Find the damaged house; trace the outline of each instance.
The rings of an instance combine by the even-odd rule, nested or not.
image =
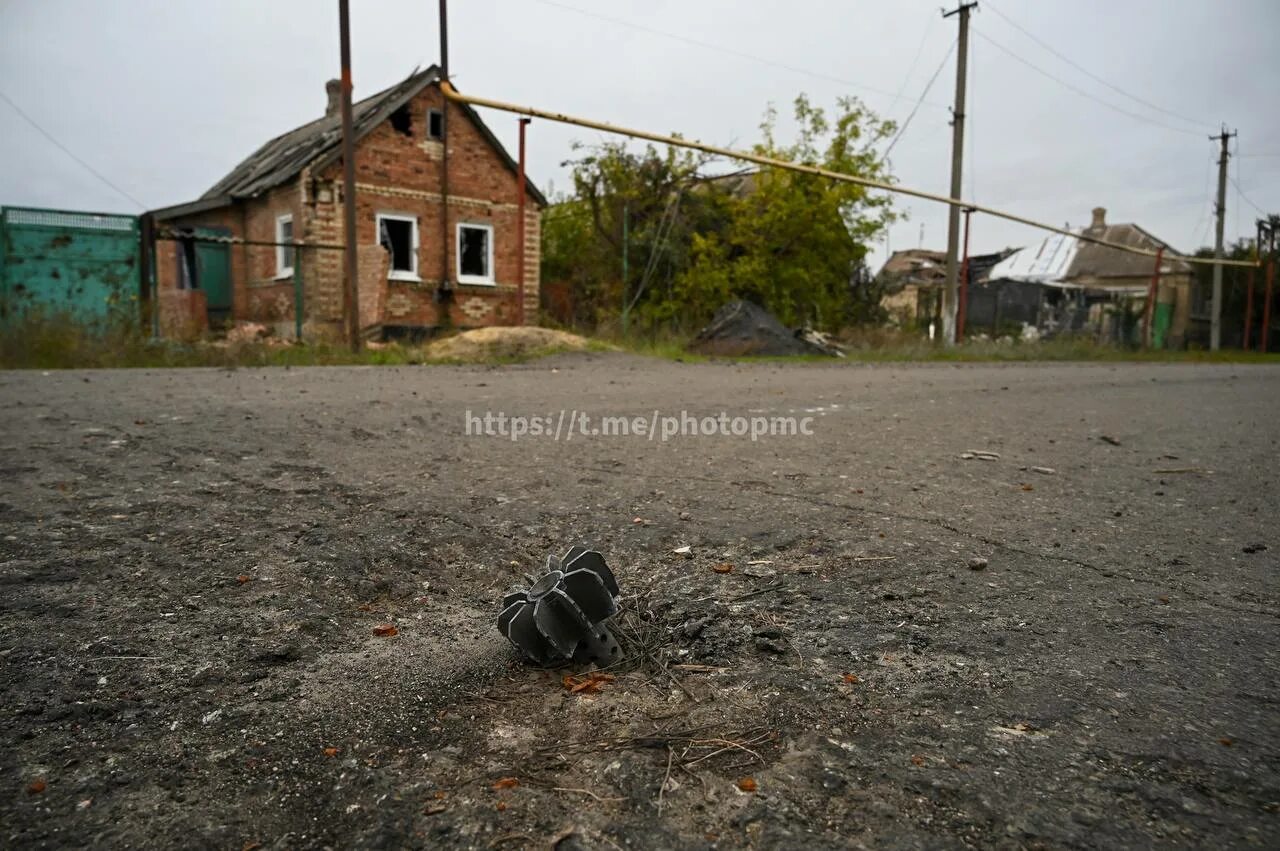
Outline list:
[[[524,317],[536,318],[539,293],[539,219],[546,198],[529,182],[522,222],[517,164],[470,106],[446,101],[439,88],[439,72],[435,65],[353,105],[359,278],[359,323],[364,333],[430,333],[438,328],[517,324],[521,315],[517,299],[523,277]],[[268,141],[195,201],[152,212],[158,234],[156,273],[163,329],[172,334],[248,321],[266,323],[283,337],[305,323],[308,335],[339,332],[343,317],[343,233],[340,85],[335,79],[326,85],[327,105],[324,116]],[[313,246],[297,251],[278,244],[295,241]]]
[[[997,304],[1007,301],[1016,311],[1018,321],[1037,327],[1044,335],[1080,334],[1102,341],[1125,344],[1138,342],[1148,294],[1156,271],[1154,257],[1141,255],[1053,233],[1040,242],[1013,253],[990,270],[985,286],[997,289]],[[1192,269],[1188,263],[1176,260],[1162,260],[1159,271],[1159,284],[1151,316],[1152,345],[1156,347],[1181,347],[1185,342],[1190,318]],[[1107,224],[1105,207],[1094,208],[1090,226],[1079,231],[1083,235],[1154,252],[1162,248],[1173,255],[1178,252],[1142,228],[1133,223]]]
[[[877,275],[876,281],[883,291],[881,305],[899,326],[925,327],[931,323],[940,328],[943,292],[946,279],[946,252],[918,248],[894,252]],[[968,293],[966,312],[968,328],[975,317],[980,322],[996,311],[985,285],[990,269],[1013,252],[1006,250],[996,253],[970,256],[967,261]]]

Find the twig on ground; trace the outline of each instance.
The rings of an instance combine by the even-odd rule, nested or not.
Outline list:
[[[588,789],[569,787],[552,787],[552,791],[584,794],[600,802],[608,802],[625,801],[626,797],[604,797]]]
[[[674,749],[668,746],[668,759],[664,776],[659,789],[657,800],[657,808],[659,815],[662,813],[664,802],[664,795],[666,786],[670,778],[671,771],[674,758]]]
[[[731,598],[732,603],[740,601],[763,594],[779,590],[784,587],[784,583],[780,582]]]

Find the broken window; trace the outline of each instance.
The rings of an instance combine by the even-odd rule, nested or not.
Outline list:
[[[378,214],[377,221],[380,243],[390,254],[389,277],[402,279],[417,280],[417,260],[418,238],[416,218],[385,214]]]
[[[432,139],[439,140],[443,138],[444,130],[444,118],[441,110],[432,108],[428,110],[428,136]]]
[[[494,282],[493,271],[493,229],[490,225],[467,224],[459,224],[457,235],[458,281],[465,283],[490,284]]]
[[[412,136],[412,116],[411,112],[407,106],[401,106],[390,115],[390,122],[393,128],[398,132],[407,136]]]
[[[293,257],[295,249],[289,245],[284,245],[279,243],[292,243],[294,239],[292,215],[287,214],[276,217],[276,232],[275,236],[276,248],[276,277],[280,278],[291,276],[293,272]]]
[[[199,285],[197,260],[194,240],[188,235],[176,243],[179,272],[178,288],[186,290],[197,289]]]

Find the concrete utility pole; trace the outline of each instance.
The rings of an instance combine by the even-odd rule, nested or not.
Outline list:
[[[978,6],[978,2],[963,2],[957,9],[944,13],[944,18],[959,14],[959,26],[955,104],[953,110],[953,131],[950,199],[959,200],[962,190],[962,171],[969,23],[970,11]],[[943,294],[942,338],[946,346],[953,346],[956,342],[957,318],[959,294],[958,283],[958,258],[960,235],[960,205],[951,203],[948,210],[948,237],[946,267],[946,282]]]
[[[1208,138],[1220,140],[1221,150],[1219,164],[1216,210],[1215,260],[1222,261],[1224,254],[1224,236],[1226,205],[1226,189],[1228,174],[1229,140],[1238,134],[1234,132],[1228,133],[1224,127],[1219,135]],[[1213,276],[1211,316],[1211,350],[1216,351],[1220,348],[1221,329],[1223,266],[1219,261],[1213,268]]]
[[[344,318],[346,322],[348,338],[351,349],[356,352],[360,351],[358,285],[358,259],[356,229],[356,210],[352,94],[353,85],[351,72],[348,0],[339,0],[341,72],[341,109],[345,246],[345,258]]]

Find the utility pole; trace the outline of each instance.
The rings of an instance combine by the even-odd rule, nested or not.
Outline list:
[[[945,345],[952,346],[956,341],[958,302],[958,258],[960,235],[960,207],[958,203],[962,190],[962,174],[969,24],[970,11],[978,6],[978,2],[962,2],[958,9],[943,13],[944,18],[959,14],[959,27],[955,102],[953,109],[953,122],[952,159],[950,197],[952,201],[948,210],[948,237],[946,267],[946,281],[943,297],[942,337]]]
[[[976,211],[971,207],[965,207],[962,211],[964,215],[964,228],[963,257],[960,269],[960,277],[959,300],[957,311],[956,330],[956,343],[963,343],[967,306],[969,297],[970,275],[970,263],[969,254],[971,214]]]
[[[1219,161],[1218,182],[1216,208],[1215,259],[1220,262],[1224,256],[1224,235],[1226,208],[1226,187],[1228,175],[1229,140],[1238,134],[1235,131],[1228,133],[1224,125],[1220,135],[1208,137],[1220,141],[1221,149]],[[1211,328],[1211,350],[1216,351],[1220,348],[1223,287],[1223,266],[1218,261],[1213,268]]]
[[[352,350],[356,352],[360,351],[358,284],[358,262],[356,228],[356,210],[352,96],[353,84],[351,70],[348,0],[339,0],[340,32],[342,155],[343,163],[343,187],[345,242],[345,257],[344,317],[346,321],[348,340]]]
[[[441,105],[440,141],[441,145],[441,220],[440,249],[441,253],[440,282],[436,291],[438,322],[447,327],[451,324],[450,303],[452,296],[449,253],[451,240],[449,211],[450,199],[450,185],[448,116],[452,103],[446,98],[442,98]],[[449,59],[447,0],[439,0],[440,72],[441,83],[451,83]]]
[[[525,306],[526,242],[526,129],[533,119],[522,116],[518,118],[519,157],[518,162],[518,220],[517,241],[518,245],[517,294],[517,325],[522,326],[526,325]]]

